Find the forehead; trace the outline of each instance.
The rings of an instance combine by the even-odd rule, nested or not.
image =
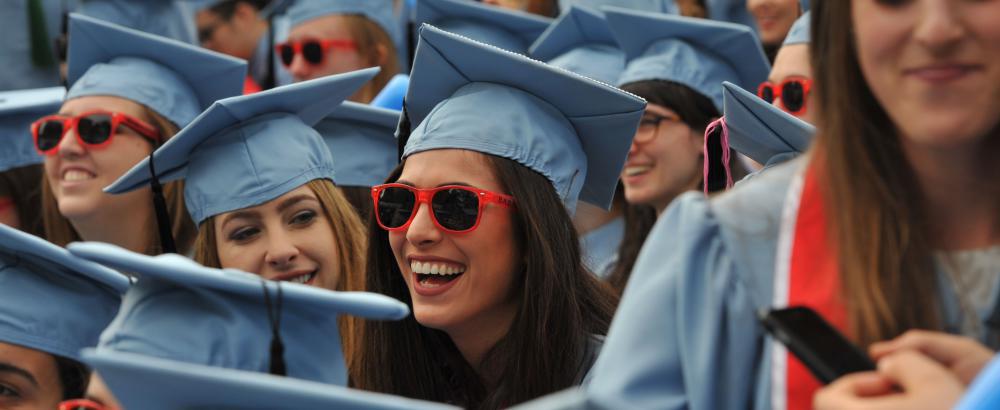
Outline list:
[[[288,39],[293,41],[310,38],[325,39],[351,39],[351,37],[346,20],[342,15],[332,14],[307,21],[291,29],[289,33]]]
[[[813,78],[809,55],[809,48],[808,44],[795,44],[782,47],[776,56],[775,61],[769,76],[769,80],[773,82],[781,81],[789,77],[804,77]]]
[[[418,187],[426,188],[455,183],[464,184],[492,191],[501,191],[502,187],[486,155],[475,151],[460,149],[437,149],[412,154],[407,158],[399,180],[411,183]]]
[[[10,365],[24,370],[31,374],[39,383],[43,384],[47,381],[54,382],[57,375],[55,361],[52,355],[47,353],[21,346],[2,342],[0,342],[0,363]]]
[[[100,110],[120,112],[139,118],[145,119],[144,111],[141,105],[131,100],[113,96],[85,96],[66,101],[63,105],[59,112],[66,115],[77,115],[89,111]]]

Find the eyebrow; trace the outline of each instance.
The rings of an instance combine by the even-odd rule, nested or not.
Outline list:
[[[260,219],[260,214],[256,211],[251,211],[245,210],[243,211],[238,211],[227,214],[223,219],[221,225],[223,227],[232,220],[244,218],[245,219]]]
[[[28,371],[22,368],[9,363],[4,362],[0,362],[0,373],[12,374],[18,376],[25,379],[29,382],[36,387],[40,387],[39,386],[37,379]]]
[[[475,186],[464,182],[447,182],[443,183],[437,185],[437,187],[453,185],[454,186],[458,186],[473,187]],[[403,180],[399,180],[395,182],[397,183],[415,187],[416,185],[411,182]]]
[[[305,201],[309,201],[320,202],[316,198],[310,195],[306,194],[300,194],[285,200],[279,205],[277,209],[279,213],[283,212],[287,209],[301,202]]]

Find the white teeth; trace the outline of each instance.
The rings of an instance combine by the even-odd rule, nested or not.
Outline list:
[[[411,261],[411,270],[415,273],[420,274],[443,275],[456,275],[464,272],[466,268],[439,263]]]
[[[67,170],[63,176],[63,180],[68,181],[77,181],[93,179],[94,175],[88,172],[79,170]]]
[[[625,172],[626,176],[632,176],[641,174],[648,171],[653,167],[650,166],[631,166],[625,168]]]
[[[313,273],[309,273],[311,274],[307,274],[296,277],[289,280],[288,281],[292,283],[303,284],[304,284],[313,278],[316,275]]]

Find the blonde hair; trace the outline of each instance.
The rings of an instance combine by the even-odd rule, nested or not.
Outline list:
[[[83,240],[68,219],[61,214],[47,177],[43,173],[41,182],[42,190],[41,208],[44,235],[47,240],[55,244],[63,247],[72,242]],[[170,216],[171,230],[179,253],[185,254],[189,250],[194,237],[194,225],[189,216],[185,205],[183,195],[184,185],[183,181],[175,181],[163,184],[163,190],[168,212]],[[173,123],[146,106],[141,105],[145,118],[163,137],[164,142],[170,139],[178,132],[179,128]],[[162,253],[157,232],[155,217],[142,228],[144,232],[149,232],[145,253],[149,255],[156,255]],[[148,205],[152,209],[152,200]]]
[[[365,58],[368,66],[379,66],[381,70],[362,90],[362,97],[364,102],[370,102],[385,86],[393,76],[400,72],[400,67],[396,47],[388,33],[373,21],[361,15],[346,14],[341,16],[344,23],[359,51]],[[379,51],[380,46],[385,52],[384,56]]]
[[[339,256],[338,269],[341,274],[334,291],[363,291],[365,286],[364,273],[367,248],[367,232],[353,207],[331,181],[324,179],[315,179],[306,184],[316,196],[322,206],[325,217],[329,220],[336,242],[336,251]],[[218,240],[215,232],[214,215],[201,223],[194,244],[194,260],[202,265],[215,268],[222,268],[218,252]],[[354,357],[357,335],[358,319],[348,316],[340,316],[338,320],[342,341],[342,346],[346,364],[350,365]]]

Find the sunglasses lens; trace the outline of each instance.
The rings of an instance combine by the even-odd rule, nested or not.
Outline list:
[[[774,93],[773,88],[769,85],[765,85],[760,88],[759,93],[759,97],[768,103],[773,103],[774,99]]]
[[[93,114],[79,119],[77,126],[77,131],[81,139],[87,144],[96,145],[106,142],[110,137],[113,131],[111,128],[112,123],[111,116],[104,114]]]
[[[431,201],[434,215],[440,225],[447,229],[457,231],[463,231],[471,229],[475,224],[478,218],[479,204],[479,199],[475,192],[462,189],[448,189],[437,192]]]
[[[416,198],[413,192],[404,188],[396,187],[386,187],[380,191],[377,203],[377,213],[378,220],[386,229],[398,228],[404,225],[411,217],[414,210],[414,206]]]
[[[799,111],[803,107],[805,95],[803,83],[796,81],[791,81],[784,84],[781,97],[783,105],[790,111],[793,112]]]
[[[318,64],[322,62],[323,58],[323,50],[321,45],[316,41],[309,41],[304,43],[303,44],[302,49],[303,57],[311,64]]]
[[[281,62],[286,66],[290,66],[294,59],[295,53],[294,49],[291,45],[287,44],[283,44],[278,46],[279,55]]]
[[[63,123],[58,120],[48,120],[39,124],[37,128],[37,147],[40,151],[45,152],[49,151],[57,147],[63,135],[64,127]]]

